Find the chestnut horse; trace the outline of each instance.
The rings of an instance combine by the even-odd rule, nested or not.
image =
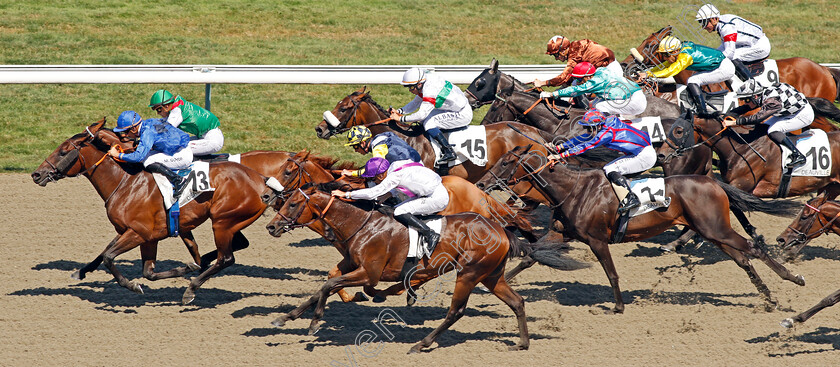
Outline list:
[[[486,218],[503,224],[511,229],[518,229],[529,242],[536,242],[536,237],[529,221],[507,205],[500,203],[479,189],[474,185],[459,177],[449,175],[442,177],[442,183],[446,188],[449,194],[450,200],[448,206],[438,215],[450,215],[465,212],[474,212]],[[279,210],[283,203],[283,197],[293,192],[304,185],[311,182],[316,184],[334,181],[335,177],[331,170],[338,160],[330,158],[313,156],[307,151],[303,151],[287,159],[284,164],[278,167],[279,175],[275,176],[285,189],[283,193],[274,193],[274,197],[264,197],[264,201],[269,203]],[[365,288],[366,293],[377,301],[384,301],[384,297],[389,295],[400,294],[405,288],[387,289],[383,293],[372,288]],[[366,187],[362,179],[352,180],[343,176],[340,181],[345,181],[348,186],[344,188],[360,189]],[[365,299],[361,294],[352,295],[341,289],[338,296],[345,302],[358,301]],[[341,271],[335,266],[329,273],[330,278],[340,275]],[[343,165],[339,168],[350,168]]]
[[[287,321],[296,319],[314,305],[314,313],[309,330],[310,335],[316,332],[330,294],[345,287],[377,285],[381,281],[400,282],[400,274],[407,255],[409,234],[405,226],[373,208],[370,201],[348,202],[331,196],[329,192],[340,187],[340,182],[316,185],[307,184],[290,195],[268,226],[270,234],[278,236],[285,232],[318,222],[322,223],[316,231],[327,239],[338,239],[336,247],[343,256],[343,260],[337,266],[342,269],[342,275],[328,279],[316,293],[294,310],[274,320],[272,325],[283,326]],[[509,257],[520,256],[528,247],[521,246],[516,238],[499,224],[474,213],[463,213],[443,217],[444,221],[441,240],[430,256],[422,261],[407,278],[422,284],[452,270],[456,270],[456,282],[449,310],[442,324],[410,349],[411,354],[431,345],[438,336],[463,316],[471,291],[480,282],[513,310],[518,322],[520,340],[511,350],[523,350],[530,347],[523,298],[510,288],[503,277],[505,264]]]
[[[670,206],[630,218],[623,242],[642,240],[656,235],[675,225],[686,225],[715,244],[745,271],[758,291],[764,298],[768,309],[777,304],[771,298],[769,290],[759,277],[749,260],[748,256],[757,257],[782,278],[803,286],[805,279],[798,275],[792,275],[785,267],[774,260],[762,249],[740,235],[731,228],[729,219],[730,206],[745,210],[759,210],[775,214],[787,214],[793,208],[792,203],[779,202],[768,203],[706,176],[683,175],[665,177],[665,196],[671,198]],[[556,211],[554,216],[562,221],[567,235],[586,243],[597,257],[607,275],[614,293],[615,303],[614,312],[623,312],[624,305],[619,286],[618,275],[610,255],[609,244],[617,217],[616,213],[619,203],[602,169],[588,170],[558,164],[551,168],[543,165],[546,157],[528,152],[531,147],[518,147],[505,155],[477,185],[481,188],[488,188],[500,181],[508,185],[518,181],[528,181],[550,199],[549,205]],[[544,167],[541,171],[527,167]]]
[[[106,157],[109,146],[120,143],[118,137],[110,130],[102,128],[105,123],[104,119],[88,127],[83,133],[74,135],[58,146],[31,175],[34,182],[42,186],[65,177],[86,176],[104,200],[108,217],[118,233],[101,255],[106,266],[121,286],[138,293],[143,293],[142,286],[125,278],[114,265],[115,257],[140,245],[143,264],[143,275],[149,279],[159,279],[162,275],[154,271],[157,242],[168,237],[166,221],[167,215],[160,198],[156,183],[150,174],[140,169],[136,165],[122,164]],[[195,298],[195,292],[208,278],[234,262],[233,251],[247,247],[249,242],[240,231],[255,221],[267,209],[260,196],[267,188],[263,177],[256,172],[236,163],[211,163],[209,182],[216,190],[211,193],[205,193],[181,208],[180,228],[187,233],[205,221],[211,218],[217,251],[216,263],[191,281],[182,298],[184,305],[189,303]],[[172,271],[164,276],[172,276]]]
[[[373,135],[387,131],[391,131],[403,139],[419,153],[422,159],[422,163],[427,167],[434,167],[435,160],[434,151],[430,142],[424,135],[422,128],[403,129],[396,122],[378,123],[388,118],[388,112],[375,102],[365,88],[361,88],[342,99],[331,112],[339,121],[339,126],[333,127],[324,119],[315,129],[319,138],[326,139],[346,131],[355,126],[364,125],[369,127]],[[487,143],[487,164],[482,167],[474,164],[468,160],[460,165],[451,167],[450,174],[464,178],[471,182],[475,182],[505,153],[517,145],[527,144],[531,140],[510,128],[505,124],[486,125]],[[541,136],[540,130],[534,127],[517,123],[510,123],[528,136],[535,137]],[[543,147],[536,148],[544,151]]]
[[[809,97],[817,97],[826,99],[830,101],[840,101],[840,96],[838,88],[840,84],[840,70],[828,68],[803,57],[775,59],[779,70],[779,81],[790,85]],[[641,67],[650,67],[660,62],[656,50],[661,39],[672,34],[673,29],[670,25],[650,34],[636,49],[644,59],[641,63]],[[693,72],[685,70],[674,77],[676,83],[685,84],[688,78]],[[634,63],[639,64],[631,53],[622,63],[632,68]]]
[[[827,201],[823,198],[818,197],[809,200],[798,217],[781,233],[777,239],[780,245],[785,249],[788,256],[795,254],[812,239],[829,232],[840,235],[840,202],[834,201]],[[840,301],[840,289],[823,299],[816,305],[792,318],[785,318],[780,325],[790,329],[795,323],[803,323],[822,309],[832,306]]]

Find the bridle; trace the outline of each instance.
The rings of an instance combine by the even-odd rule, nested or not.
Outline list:
[[[497,183],[487,188],[485,191],[498,187],[508,192],[513,192],[509,185],[515,185],[523,181],[527,180],[531,181],[534,187],[549,201],[554,201],[547,191],[545,186],[538,180],[534,180],[535,176],[546,168],[552,168],[559,163],[565,167],[568,163],[562,160],[549,159],[546,163],[535,169],[531,168],[526,160],[527,156],[512,151],[508,152],[518,158],[517,161],[507,178],[503,179],[498,176],[493,170],[488,171]],[[567,195],[559,202],[550,203],[549,208],[554,209],[563,204],[568,198],[574,190],[580,179],[581,171],[578,171],[578,175],[573,188],[567,192]],[[527,173],[521,177],[514,178],[519,166]]]
[[[834,223],[840,216],[840,212],[833,216],[832,219],[827,221],[823,224],[823,220],[822,211],[818,208],[806,203],[805,206],[815,211],[814,212],[811,218],[805,219],[809,222],[801,227],[807,228],[806,232],[811,229],[816,219],[822,227],[810,234],[803,232],[792,227],[793,224],[789,225],[788,229],[795,233],[796,237],[791,240],[791,244],[803,244],[829,231]]]
[[[322,222],[326,228],[331,228],[339,243],[346,243],[363,229],[372,216],[373,210],[368,211],[368,215],[359,227],[349,235],[345,236],[340,235],[336,226],[328,222],[325,216],[337,197],[331,195],[327,204],[322,210],[316,203],[312,203],[312,198],[308,195],[300,188],[296,189],[305,197],[303,208],[307,208],[315,214],[312,219],[305,223],[299,224],[298,221],[304,211],[302,207],[292,219],[278,212],[278,215],[288,224],[284,226],[283,232],[288,232],[295,229],[309,226],[318,221]]]
[[[72,176],[66,173],[77,159],[80,159],[83,167],[87,167],[84,156],[80,152],[80,150],[85,143],[94,140],[99,131],[95,134],[90,131],[88,126],[84,129],[89,135],[77,145],[71,140],[66,140],[75,148],[62,157],[57,164],[54,164],[47,159],[43,160],[52,168],[47,177],[50,181],[56,181],[61,178],[66,177],[73,177],[90,173],[108,156],[107,151],[97,162]]]
[[[309,172],[305,168],[301,162],[299,162],[292,157],[291,157],[286,160],[293,163],[298,167],[296,176],[297,178],[296,186],[292,187],[291,184],[287,185],[282,183],[287,189],[281,192],[277,195],[281,200],[286,201],[293,191],[300,188],[304,184],[303,179],[304,173],[309,181],[307,182],[312,182],[312,178]],[[289,181],[295,181],[293,179]]]
[[[343,120],[339,120],[339,124],[336,128],[327,123],[328,133],[327,138],[329,138],[336,135],[350,130],[348,126],[352,119],[354,127],[358,121],[357,113],[359,108],[361,104],[361,98],[358,100],[354,99],[352,93],[349,99],[353,105],[351,109],[351,113]]]

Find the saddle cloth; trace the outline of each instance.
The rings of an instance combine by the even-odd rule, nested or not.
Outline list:
[[[448,142],[452,145],[457,156],[456,160],[449,162],[450,167],[458,165],[468,160],[478,166],[486,166],[488,159],[488,150],[485,125],[471,125],[465,129],[453,131],[446,134]],[[435,140],[431,142],[435,153],[436,161],[440,158],[441,154],[440,148]]]
[[[430,257],[431,253],[424,242],[424,246],[420,246],[421,238],[417,230],[411,227],[408,227],[409,231],[409,248],[407,257],[414,257],[419,259],[425,256]],[[430,220],[420,219],[425,223],[433,230],[440,235],[445,221],[444,217],[436,217]]]
[[[722,113],[725,113],[738,106],[738,99],[736,93],[731,91],[721,91],[709,93],[704,92],[707,106],[707,109],[711,108]],[[689,93],[685,85],[678,85],[677,90],[677,94],[679,97],[679,105],[696,110],[693,99]]]
[[[793,168],[792,176],[825,177],[829,176],[832,168],[832,161],[831,150],[826,133],[823,130],[814,129],[808,130],[797,136],[791,136],[798,150],[806,156],[806,163]],[[790,150],[782,146],[782,156],[780,162],[783,172],[785,165],[789,162]]]
[[[182,176],[186,176],[185,188],[182,193],[178,201],[181,208],[204,192],[216,190],[210,186],[209,173],[209,163],[200,161],[196,161],[191,164],[190,168],[178,171],[177,173]],[[162,195],[166,209],[170,208],[174,202],[173,189],[172,185],[167,178],[162,175],[157,173],[152,174]]]
[[[761,63],[756,62],[751,64],[745,64],[751,72],[753,79],[764,87],[768,87],[778,85],[780,82],[780,78],[777,64],[775,60],[771,59],[766,59]],[[744,83],[736,76],[730,80],[733,91],[738,89],[738,87]]]
[[[665,133],[660,116],[649,116],[645,117],[640,117],[629,120],[621,120],[627,123],[633,127],[647,133],[651,140],[651,143],[660,143],[665,141]]]
[[[670,205],[671,197],[665,197],[665,191],[664,178],[645,178],[636,180],[630,181],[631,191],[637,195],[641,203],[639,207],[635,208],[630,211],[630,217],[638,216],[649,212],[659,208],[666,208]]]

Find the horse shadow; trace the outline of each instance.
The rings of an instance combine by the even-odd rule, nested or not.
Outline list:
[[[315,239],[306,239],[293,243],[288,244],[288,246],[293,247],[305,248],[306,247],[334,247],[331,243],[326,240],[322,238]]]
[[[825,327],[818,327],[816,330],[799,335],[793,335],[792,332],[775,332],[763,337],[758,337],[746,340],[747,343],[755,344],[773,342],[783,342],[788,351],[781,353],[767,353],[771,357],[791,357],[799,355],[810,354],[825,352],[832,352],[840,349],[840,329]],[[789,342],[794,341],[813,345],[824,346],[824,348],[815,350],[807,349],[803,347],[798,350]]]
[[[370,343],[387,342],[413,344],[418,342],[434,330],[438,323],[433,321],[434,327],[421,326],[427,322],[433,320],[442,322],[449,308],[435,306],[389,307],[371,307],[365,304],[334,302],[329,303],[321,327],[314,336],[315,340],[300,340],[305,343],[304,349],[311,352],[317,347],[339,347],[357,345],[359,335],[376,336],[376,340],[371,340]],[[444,348],[475,340],[485,340],[497,342],[512,346],[518,341],[519,335],[517,329],[511,332],[489,331],[462,332],[449,328],[436,339],[437,348]],[[305,312],[300,320],[290,321],[283,327],[264,327],[254,328],[241,335],[247,336],[265,337],[286,335],[303,337],[308,335],[308,327],[312,310]],[[465,312],[462,322],[472,317],[486,316],[495,319],[508,318],[511,325],[517,324],[513,313],[503,314],[469,307]],[[291,311],[294,306],[282,306],[274,309],[264,308],[248,311],[254,315],[273,314],[279,315]],[[554,337],[531,333],[531,339],[551,339]],[[284,343],[266,343],[270,346],[287,345]],[[294,327],[301,324],[302,328]]]
[[[613,292],[611,286],[589,284],[577,282],[550,281],[552,282],[532,282],[527,284],[532,288],[522,289],[516,291],[525,298],[526,302],[530,302],[543,300],[553,302],[566,306],[594,306],[614,301]],[[754,307],[755,293],[728,294],[722,294],[706,292],[677,292],[642,290],[634,290],[632,291],[623,291],[622,296],[626,304],[632,304],[634,301],[644,299],[663,304],[669,304],[685,306],[705,304],[717,306]],[[738,303],[728,300],[734,297],[746,299],[744,303]]]
[[[293,280],[298,279],[291,274],[302,274],[311,276],[326,277],[328,272],[320,270],[307,269],[299,267],[289,268],[280,268],[266,267],[243,264],[234,264],[218,272],[216,277],[233,275],[276,280]],[[65,260],[57,260],[35,265],[31,270],[47,270],[74,271],[81,269],[87,263]],[[129,279],[142,279],[142,260],[137,259],[135,260],[118,260],[114,263],[120,267],[120,271]],[[161,260],[156,262],[156,270],[160,271],[174,268],[184,266],[184,263],[173,260]],[[197,276],[198,272],[193,272],[184,277]],[[107,271],[103,265],[100,265],[97,270]]]

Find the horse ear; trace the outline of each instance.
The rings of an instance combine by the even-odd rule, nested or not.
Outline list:
[[[310,152],[307,150],[305,149],[297,153],[293,156],[293,159],[300,161],[306,159],[309,155]]]
[[[95,123],[89,126],[88,129],[89,130],[91,134],[94,134],[98,131],[104,126],[106,122],[106,118],[104,116],[102,119]]]
[[[495,74],[498,70],[498,61],[494,58],[493,58],[490,65],[490,74]]]
[[[364,93],[366,92],[366,85],[362,87],[361,91]]]
[[[527,144],[529,145],[525,146],[525,151],[522,153],[528,153],[533,146],[533,144]]]

